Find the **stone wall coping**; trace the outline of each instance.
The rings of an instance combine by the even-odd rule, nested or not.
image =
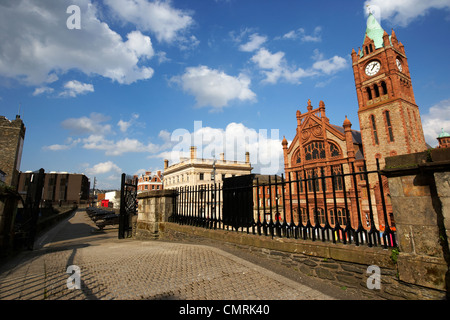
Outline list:
[[[164,189],[166,190],[155,190],[143,192],[137,194],[137,199],[155,198],[162,197],[174,197],[176,194],[176,190],[168,189]]]

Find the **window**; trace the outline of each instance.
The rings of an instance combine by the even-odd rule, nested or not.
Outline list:
[[[319,224],[324,225],[325,223],[325,219],[324,210],[321,208],[317,208],[316,211]]]
[[[390,115],[389,111],[385,111],[385,115],[386,123],[388,131],[390,142],[393,142],[394,140],[393,131],[391,123]]]
[[[387,86],[385,82],[383,81],[382,80],[381,85],[383,91],[383,95],[384,95],[388,94],[387,90]]]
[[[325,152],[324,143],[322,142],[313,142],[311,143],[305,147],[305,160],[308,161],[312,160],[325,159]]]
[[[204,173],[200,173],[199,176],[199,178],[201,181],[204,180]]]
[[[334,188],[336,191],[340,191],[343,190],[343,177],[340,175],[342,174],[341,167],[339,166],[335,166],[332,168],[332,172],[334,184]]]
[[[345,209],[338,208],[337,211],[337,213],[338,221],[341,226],[345,226],[347,223],[345,211]]]
[[[372,126],[374,141],[374,142],[377,146],[379,143],[377,132],[377,129],[374,115],[372,115],[371,114],[370,119]]]
[[[374,84],[373,87],[375,93],[375,97],[379,97],[380,96],[379,89],[377,84]]]
[[[329,219],[330,225],[334,226],[335,224],[335,219],[334,210],[332,209],[330,210],[329,211]]]
[[[335,145],[330,143],[330,145],[329,143],[331,157],[336,157],[340,155],[339,148]]]
[[[308,192],[316,192],[320,191],[320,186],[321,180],[318,176],[316,172],[316,170],[312,169],[313,170],[308,170],[307,174]]]
[[[305,225],[306,225],[308,220],[307,213],[305,208],[300,208],[301,216],[301,220],[304,226]]]
[[[372,100],[372,93],[370,87],[367,87],[366,89],[368,97],[368,100]]]

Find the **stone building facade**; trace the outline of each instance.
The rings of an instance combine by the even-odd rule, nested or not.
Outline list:
[[[251,174],[252,167],[251,166],[249,153],[247,152],[245,161],[233,161],[225,160],[225,155],[222,153],[219,160],[211,159],[197,158],[197,151],[196,147],[190,147],[190,158],[181,158],[180,162],[169,166],[169,160],[164,160],[164,189],[174,189],[182,187],[202,186],[209,185],[216,183],[222,183],[224,178]]]
[[[5,117],[0,115],[0,169],[4,174],[4,183],[10,186],[17,187],[19,173],[26,128],[23,122],[18,115],[17,115],[15,120],[10,121]]]

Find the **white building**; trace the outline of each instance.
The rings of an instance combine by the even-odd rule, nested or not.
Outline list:
[[[164,159],[164,189],[173,189],[188,186],[209,185],[215,183],[222,183],[224,178],[251,174],[252,169],[250,162],[250,157],[249,152],[246,152],[246,158],[245,162],[241,161],[236,161],[224,160],[225,156],[222,152],[219,160],[197,158],[197,151],[196,147],[191,147],[190,158],[181,158],[179,163],[169,166],[169,161]]]
[[[120,208],[120,191],[112,191],[110,192],[106,192],[105,195],[105,200],[109,200],[109,203],[112,203],[112,207],[115,208]]]

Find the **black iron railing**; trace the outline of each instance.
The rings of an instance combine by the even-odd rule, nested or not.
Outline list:
[[[367,171],[364,164],[363,171],[356,171],[352,163],[344,170],[344,165],[292,172],[288,173],[287,177],[274,175],[270,176],[250,175],[245,180],[240,179],[241,184],[231,183],[233,178],[225,179],[223,184],[198,185],[178,188],[173,214],[169,220],[173,222],[212,229],[225,229],[265,236],[280,237],[348,244],[390,247],[396,247],[395,221],[389,201],[389,193],[377,161],[378,170]]]

